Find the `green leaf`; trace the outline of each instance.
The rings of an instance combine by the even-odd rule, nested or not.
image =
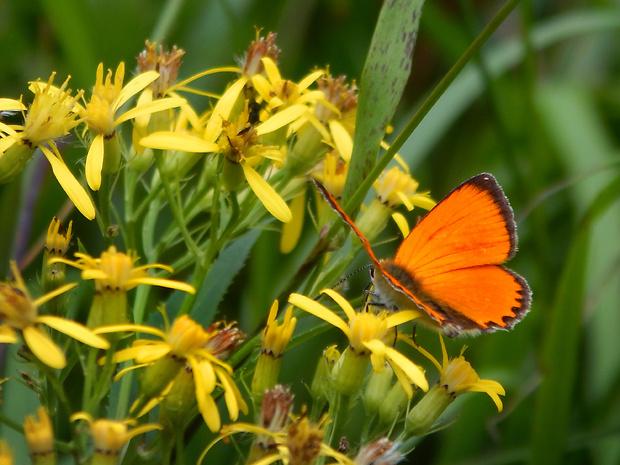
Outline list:
[[[595,221],[613,205],[620,197],[620,177],[616,177],[597,197],[584,217],[569,253],[559,284],[549,326],[543,359],[543,380],[537,396],[532,428],[532,453],[530,463],[552,465],[561,463],[562,457],[566,447],[568,429],[573,408],[573,395],[578,359],[578,350],[582,320],[591,231]]]
[[[375,164],[381,141],[397,107],[410,74],[413,52],[424,0],[395,0],[383,4],[362,74],[361,80],[352,158],[343,195],[343,201],[350,199]]]
[[[218,306],[228,288],[245,263],[250,252],[260,233],[258,230],[252,230],[246,235],[235,241],[221,252],[218,258],[212,266],[203,285],[198,292],[196,300],[192,308],[194,309],[192,316],[196,321],[206,326],[212,321]]]

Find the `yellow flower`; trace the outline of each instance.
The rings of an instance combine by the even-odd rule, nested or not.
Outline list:
[[[117,172],[120,161],[120,147],[112,144],[112,140],[118,143],[115,133],[117,126],[126,121],[135,118],[182,105],[186,100],[179,98],[169,98],[146,102],[141,102],[135,107],[119,115],[116,114],[122,106],[132,97],[141,91],[160,76],[156,71],[147,71],[137,76],[123,86],[125,67],[121,61],[112,80],[112,70],[108,70],[104,83],[103,63],[99,64],[92,96],[81,112],[86,124],[94,135],[86,160],[86,178],[91,189],[96,190],[100,188],[102,171],[107,174]]]
[[[297,319],[292,316],[292,307],[288,307],[285,313],[282,323],[280,325],[276,320],[278,309],[278,302],[274,301],[271,308],[263,335],[261,351],[262,354],[267,354],[274,358],[278,358],[282,357],[286,346],[290,340],[294,331],[296,325]]]
[[[278,431],[273,431],[256,425],[244,423],[238,423],[224,426],[219,437],[208,446],[201,456],[198,462],[200,464],[211,447],[217,442],[231,435],[241,432],[246,432],[269,438],[274,452],[252,463],[258,465],[266,465],[281,461],[286,465],[313,465],[319,457],[331,458],[341,465],[355,465],[353,461],[341,453],[336,451],[323,442],[325,429],[329,422],[326,413],[317,424],[312,424],[303,412],[300,417],[296,418],[287,426]],[[267,451],[273,450],[270,446]]]
[[[179,281],[148,276],[147,271],[152,268],[158,268],[170,272],[174,272],[171,267],[161,264],[154,264],[139,266],[134,266],[138,258],[131,250],[128,254],[117,251],[114,246],[110,246],[107,251],[103,252],[100,258],[93,258],[83,253],[75,253],[76,261],[60,258],[52,258],[48,263],[63,263],[82,270],[81,277],[85,280],[94,280],[96,290],[91,307],[87,324],[92,328],[104,325],[124,323],[128,321],[127,310],[127,291],[143,284],[175,289],[194,294],[196,290],[190,285]],[[140,315],[136,318],[140,321]]]
[[[400,334],[399,338],[415,348],[428,358],[436,367],[440,374],[440,378],[436,385],[411,409],[407,416],[406,423],[407,430],[414,435],[424,434],[434,424],[436,420],[456,397],[467,392],[484,392],[491,398],[500,412],[503,407],[500,397],[506,394],[501,384],[493,380],[481,379],[471,365],[463,356],[464,346],[459,357],[449,360],[443,338],[439,335],[442,352],[442,363],[438,362],[430,353],[418,345],[410,338]]]
[[[58,219],[54,217],[48,228],[45,243],[41,277],[42,287],[44,292],[49,292],[64,285],[66,281],[65,274],[65,264],[61,263],[53,264],[49,264],[49,258],[54,257],[64,257],[67,252],[71,238],[72,232],[72,222],[70,222],[66,232]],[[62,295],[49,302],[46,308],[48,314],[52,314],[60,316],[64,316],[66,312],[66,302]]]
[[[43,457],[49,457],[55,455],[53,443],[54,439],[54,433],[50,417],[45,408],[39,407],[37,410],[38,420],[32,415],[27,416],[24,421],[24,433],[27,444],[35,463]]]
[[[349,302],[336,292],[330,289],[324,289],[321,293],[328,295],[341,307],[348,319],[348,323],[326,307],[314,300],[299,294],[291,294],[288,302],[320,318],[339,329],[347,336],[352,353],[359,357],[365,357],[369,355],[375,372],[381,372],[386,361],[390,364],[406,392],[409,398],[413,395],[410,383],[414,383],[423,390],[427,391],[429,387],[423,370],[398,351],[385,343],[393,340],[396,326],[412,320],[420,316],[419,312],[408,310],[390,314],[384,310],[375,314],[367,311],[355,312]],[[335,368],[345,361],[346,350]]]
[[[266,78],[261,74],[254,75],[251,79],[257,92],[267,104],[267,111],[271,112],[275,110],[276,114],[256,128],[259,135],[269,133],[294,122],[298,119],[309,114],[308,103],[324,100],[324,93],[318,90],[309,92],[308,87],[325,73],[321,71],[315,71],[304,78],[298,83],[283,79],[275,62],[270,57],[263,57],[261,61],[265,70]]]
[[[33,102],[25,115],[25,120],[23,126],[14,126],[0,125],[0,182],[8,182],[22,170],[38,147],[49,162],[55,176],[63,189],[79,211],[91,221],[95,216],[94,206],[87,193],[64,163],[54,140],[65,135],[83,120],[77,119],[79,106],[76,101],[81,97],[82,91],[72,98],[71,90],[67,88],[69,78],[58,88],[52,85],[55,74],[53,72],[47,83],[32,82],[30,88],[34,94]],[[13,101],[13,109],[25,110],[21,102]],[[10,106],[5,100],[4,107]]]
[[[243,86],[239,87],[237,81],[225,92],[216,105],[207,123],[203,137],[199,137],[181,132],[156,132],[140,140],[140,145],[155,149],[202,153],[222,153],[228,163],[223,166],[230,171],[224,174],[227,186],[232,190],[236,190],[244,177],[249,186],[269,212],[276,218],[285,223],[291,221],[292,215],[286,203],[269,183],[252,166],[260,161],[264,157],[270,156],[277,159],[281,158],[278,151],[257,145],[255,128],[246,128],[247,118],[244,114],[230,123],[232,109]]]
[[[373,185],[377,193],[378,199],[392,208],[402,204],[410,211],[416,206],[429,210],[435,206],[436,202],[431,199],[428,192],[420,193],[417,191],[419,184],[408,172],[404,172],[399,167],[395,166],[380,175]]]
[[[137,421],[130,419],[119,421],[104,419],[100,419],[94,420],[92,416],[85,412],[77,412],[70,416],[70,421],[85,420],[89,426],[94,444],[95,452],[91,462],[94,464],[116,464],[121,450],[125,444],[135,436],[151,431],[163,429],[161,425],[155,424],[143,424],[131,429],[128,428],[135,425]]]
[[[419,183],[412,178],[408,172],[404,172],[398,167],[393,167],[388,171],[382,173],[374,184],[377,196],[357,219],[356,224],[369,241],[373,241],[386,226],[390,216],[395,221],[404,237],[408,236],[410,229],[406,219],[401,213],[394,211],[398,206],[403,205],[410,211],[416,206],[429,210],[433,208],[435,203],[430,197],[428,192],[422,193],[417,192]]]
[[[111,346],[108,341],[101,337],[94,334],[81,324],[62,318],[50,315],[38,315],[38,307],[55,297],[74,287],[75,283],[65,285],[36,299],[31,298],[15,262],[10,262],[14,278],[14,283],[0,283],[0,320],[2,324],[0,328],[0,342],[11,343],[17,343],[15,331],[19,331],[26,345],[39,360],[51,367],[60,369],[66,367],[66,357],[60,348],[41,327],[42,324],[50,327],[92,347],[103,349],[107,349]]]
[[[296,318],[292,317],[292,307],[288,307],[285,313],[282,324],[278,324],[276,320],[278,309],[278,301],[276,300],[272,305],[262,339],[261,351],[257,362],[252,381],[252,394],[259,404],[266,390],[271,389],[276,385],[280,371],[284,351],[293,333],[297,320]]]
[[[13,458],[13,454],[7,443],[5,439],[0,439],[0,465],[13,465],[14,463]]]
[[[63,263],[82,270],[81,277],[85,280],[93,279],[98,292],[126,292],[141,284],[159,286],[183,291],[194,294],[195,290],[191,285],[178,281],[162,278],[151,277],[147,275],[147,271],[153,268],[162,269],[171,273],[173,269],[167,265],[159,264],[145,265],[134,267],[138,257],[131,251],[127,254],[117,251],[114,246],[110,246],[107,251],[103,252],[100,258],[95,258],[80,252],[75,253],[76,261],[58,258],[52,259],[51,263]]]
[[[217,335],[218,331],[214,325],[206,331],[186,314],[175,320],[171,328],[166,332],[145,325],[114,325],[97,328],[96,333],[101,334],[122,331],[134,331],[154,335],[162,340],[142,339],[135,340],[132,347],[118,351],[114,356],[113,360],[118,363],[129,360],[135,360],[139,365],[132,368],[148,367],[141,380],[142,404],[144,404],[160,394],[186,364],[191,368],[199,410],[209,428],[214,432],[220,429],[221,423],[218,410],[212,394],[217,386],[222,387],[230,418],[235,422],[240,411],[247,413],[247,406],[232,378],[232,368],[218,357],[219,353],[215,353],[210,349],[209,341]],[[138,403],[135,409],[143,407]]]
[[[58,218],[54,217],[48,228],[45,243],[45,253],[49,256],[56,256],[65,257],[72,235],[72,222],[71,220],[66,231]]]

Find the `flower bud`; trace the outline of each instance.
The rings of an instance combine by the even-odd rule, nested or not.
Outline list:
[[[409,412],[406,417],[405,426],[408,434],[415,436],[420,436],[430,429],[438,418],[453,401],[455,396],[448,392],[448,388],[445,385],[435,384],[424,396]]]
[[[383,370],[378,373],[373,370],[367,383],[363,399],[363,403],[365,408],[369,413],[374,414],[378,412],[383,402],[386,398],[390,390],[393,377],[393,371],[389,364],[386,364]]]

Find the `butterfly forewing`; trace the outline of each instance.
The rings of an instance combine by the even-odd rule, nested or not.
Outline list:
[[[394,259],[395,264],[407,270],[417,281],[456,269],[491,264],[501,264],[513,255],[516,247],[516,236],[512,211],[504,194],[492,175],[482,174],[472,178],[456,188],[430,212],[413,230],[400,246]]]

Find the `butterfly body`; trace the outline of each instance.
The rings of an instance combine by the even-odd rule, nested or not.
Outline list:
[[[516,227],[511,207],[500,186],[491,174],[480,174],[466,181],[452,191],[425,216],[404,240],[392,260],[378,260],[365,237],[324,188],[319,187],[330,204],[353,229],[362,242],[373,262],[373,285],[381,303],[394,309],[421,308],[428,316],[425,321],[450,336],[511,329],[529,310],[532,292],[524,278],[501,265],[515,254],[517,245]]]

